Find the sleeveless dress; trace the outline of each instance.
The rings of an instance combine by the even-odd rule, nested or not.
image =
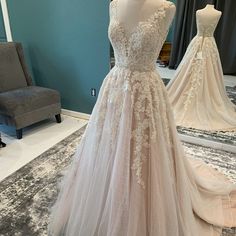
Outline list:
[[[117,0],[110,4],[110,14],[109,37],[113,46],[116,60],[116,65],[105,78],[98,99],[83,137],[70,168],[63,181],[60,194],[56,203],[52,210],[51,221],[49,227],[49,235],[84,236],[180,236],[219,235],[220,227],[236,225],[236,214],[232,204],[233,200],[233,185],[214,179],[206,181],[196,174],[185,157],[177,133],[165,86],[156,70],[155,62],[167,34],[168,29],[174,13],[172,3],[164,1],[162,6],[146,21],[141,21],[128,38],[123,24],[119,22],[116,14]],[[217,231],[212,225],[216,225]]]
[[[169,98],[173,108],[175,119],[177,125],[187,127],[205,130],[225,131],[230,130],[236,130],[236,106],[231,102],[226,93],[221,63],[215,40],[213,35],[218,22],[218,18],[216,18],[214,23],[212,24],[201,22],[197,13],[197,26],[198,32],[189,45],[185,54],[176,72],[174,77],[170,82],[167,87]]]

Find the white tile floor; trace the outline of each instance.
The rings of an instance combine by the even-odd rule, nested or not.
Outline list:
[[[15,136],[15,130],[2,125],[0,127],[0,132],[1,130],[3,141],[8,145],[4,148],[0,148],[0,181],[2,180],[23,166],[66,137],[74,132],[88,122],[85,120],[79,119],[63,115],[62,118],[62,123],[58,124],[53,120],[49,120],[41,122],[24,130],[23,135],[23,139],[17,140]]]

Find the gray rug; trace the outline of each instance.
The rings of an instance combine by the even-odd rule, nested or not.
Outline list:
[[[232,132],[212,131],[206,131],[192,128],[188,128],[182,127],[178,126],[180,127],[177,127],[179,133],[186,135],[192,136],[194,137],[201,138],[209,140],[223,143],[232,145],[236,145],[236,132]],[[226,88],[227,94],[230,99],[232,102],[232,103],[236,104],[236,86],[234,87],[226,86]],[[165,85],[166,85],[169,83],[170,79],[164,78],[162,79]]]
[[[58,193],[57,184],[60,180],[62,176],[61,174],[71,162],[75,150],[79,143],[83,133],[84,133],[85,127],[83,127],[57,144],[53,147],[23,167],[0,183],[0,236],[47,236],[47,227],[49,214],[49,210],[56,199]]]
[[[47,227],[49,216],[49,210],[55,201],[58,193],[57,184],[61,179],[62,173],[67,167],[71,163],[72,157],[85,129],[85,126],[57,144],[53,147],[1,182],[0,185],[0,236],[47,236]],[[203,160],[227,175],[230,179],[236,183],[236,159],[235,155],[230,153],[190,144],[186,143],[184,145],[187,155]],[[229,230],[224,230],[223,236],[236,236],[236,229],[231,229]]]

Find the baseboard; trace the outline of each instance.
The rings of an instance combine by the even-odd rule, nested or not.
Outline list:
[[[205,147],[209,147],[211,148],[220,150],[233,153],[236,153],[236,147],[233,145],[228,144],[214,141],[209,140],[201,138],[194,137],[187,135],[179,134],[179,136],[182,141],[187,142],[193,144],[200,145]]]
[[[69,116],[75,117],[81,119],[89,120],[90,116],[90,114],[84,113],[79,112],[65,109],[60,110],[62,111],[62,114]]]

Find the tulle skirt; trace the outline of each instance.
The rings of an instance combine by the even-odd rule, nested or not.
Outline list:
[[[167,87],[169,98],[173,108],[176,124],[180,126],[188,127],[205,130],[236,130],[236,106],[231,102],[226,93],[221,63],[214,37],[203,37],[197,35],[191,42],[188,47],[184,57],[178,67],[174,77],[170,82]]]
[[[52,210],[51,219],[49,226],[49,235],[84,236],[201,236],[219,235],[222,227],[236,226],[236,202],[235,187],[220,175],[212,174],[204,164],[192,165],[185,156],[177,134],[175,125],[166,90],[162,81],[156,71],[139,72],[115,66],[105,78],[85,133],[76,153],[73,161],[61,185],[61,190],[57,201]],[[204,179],[204,173],[208,173],[208,177]]]

